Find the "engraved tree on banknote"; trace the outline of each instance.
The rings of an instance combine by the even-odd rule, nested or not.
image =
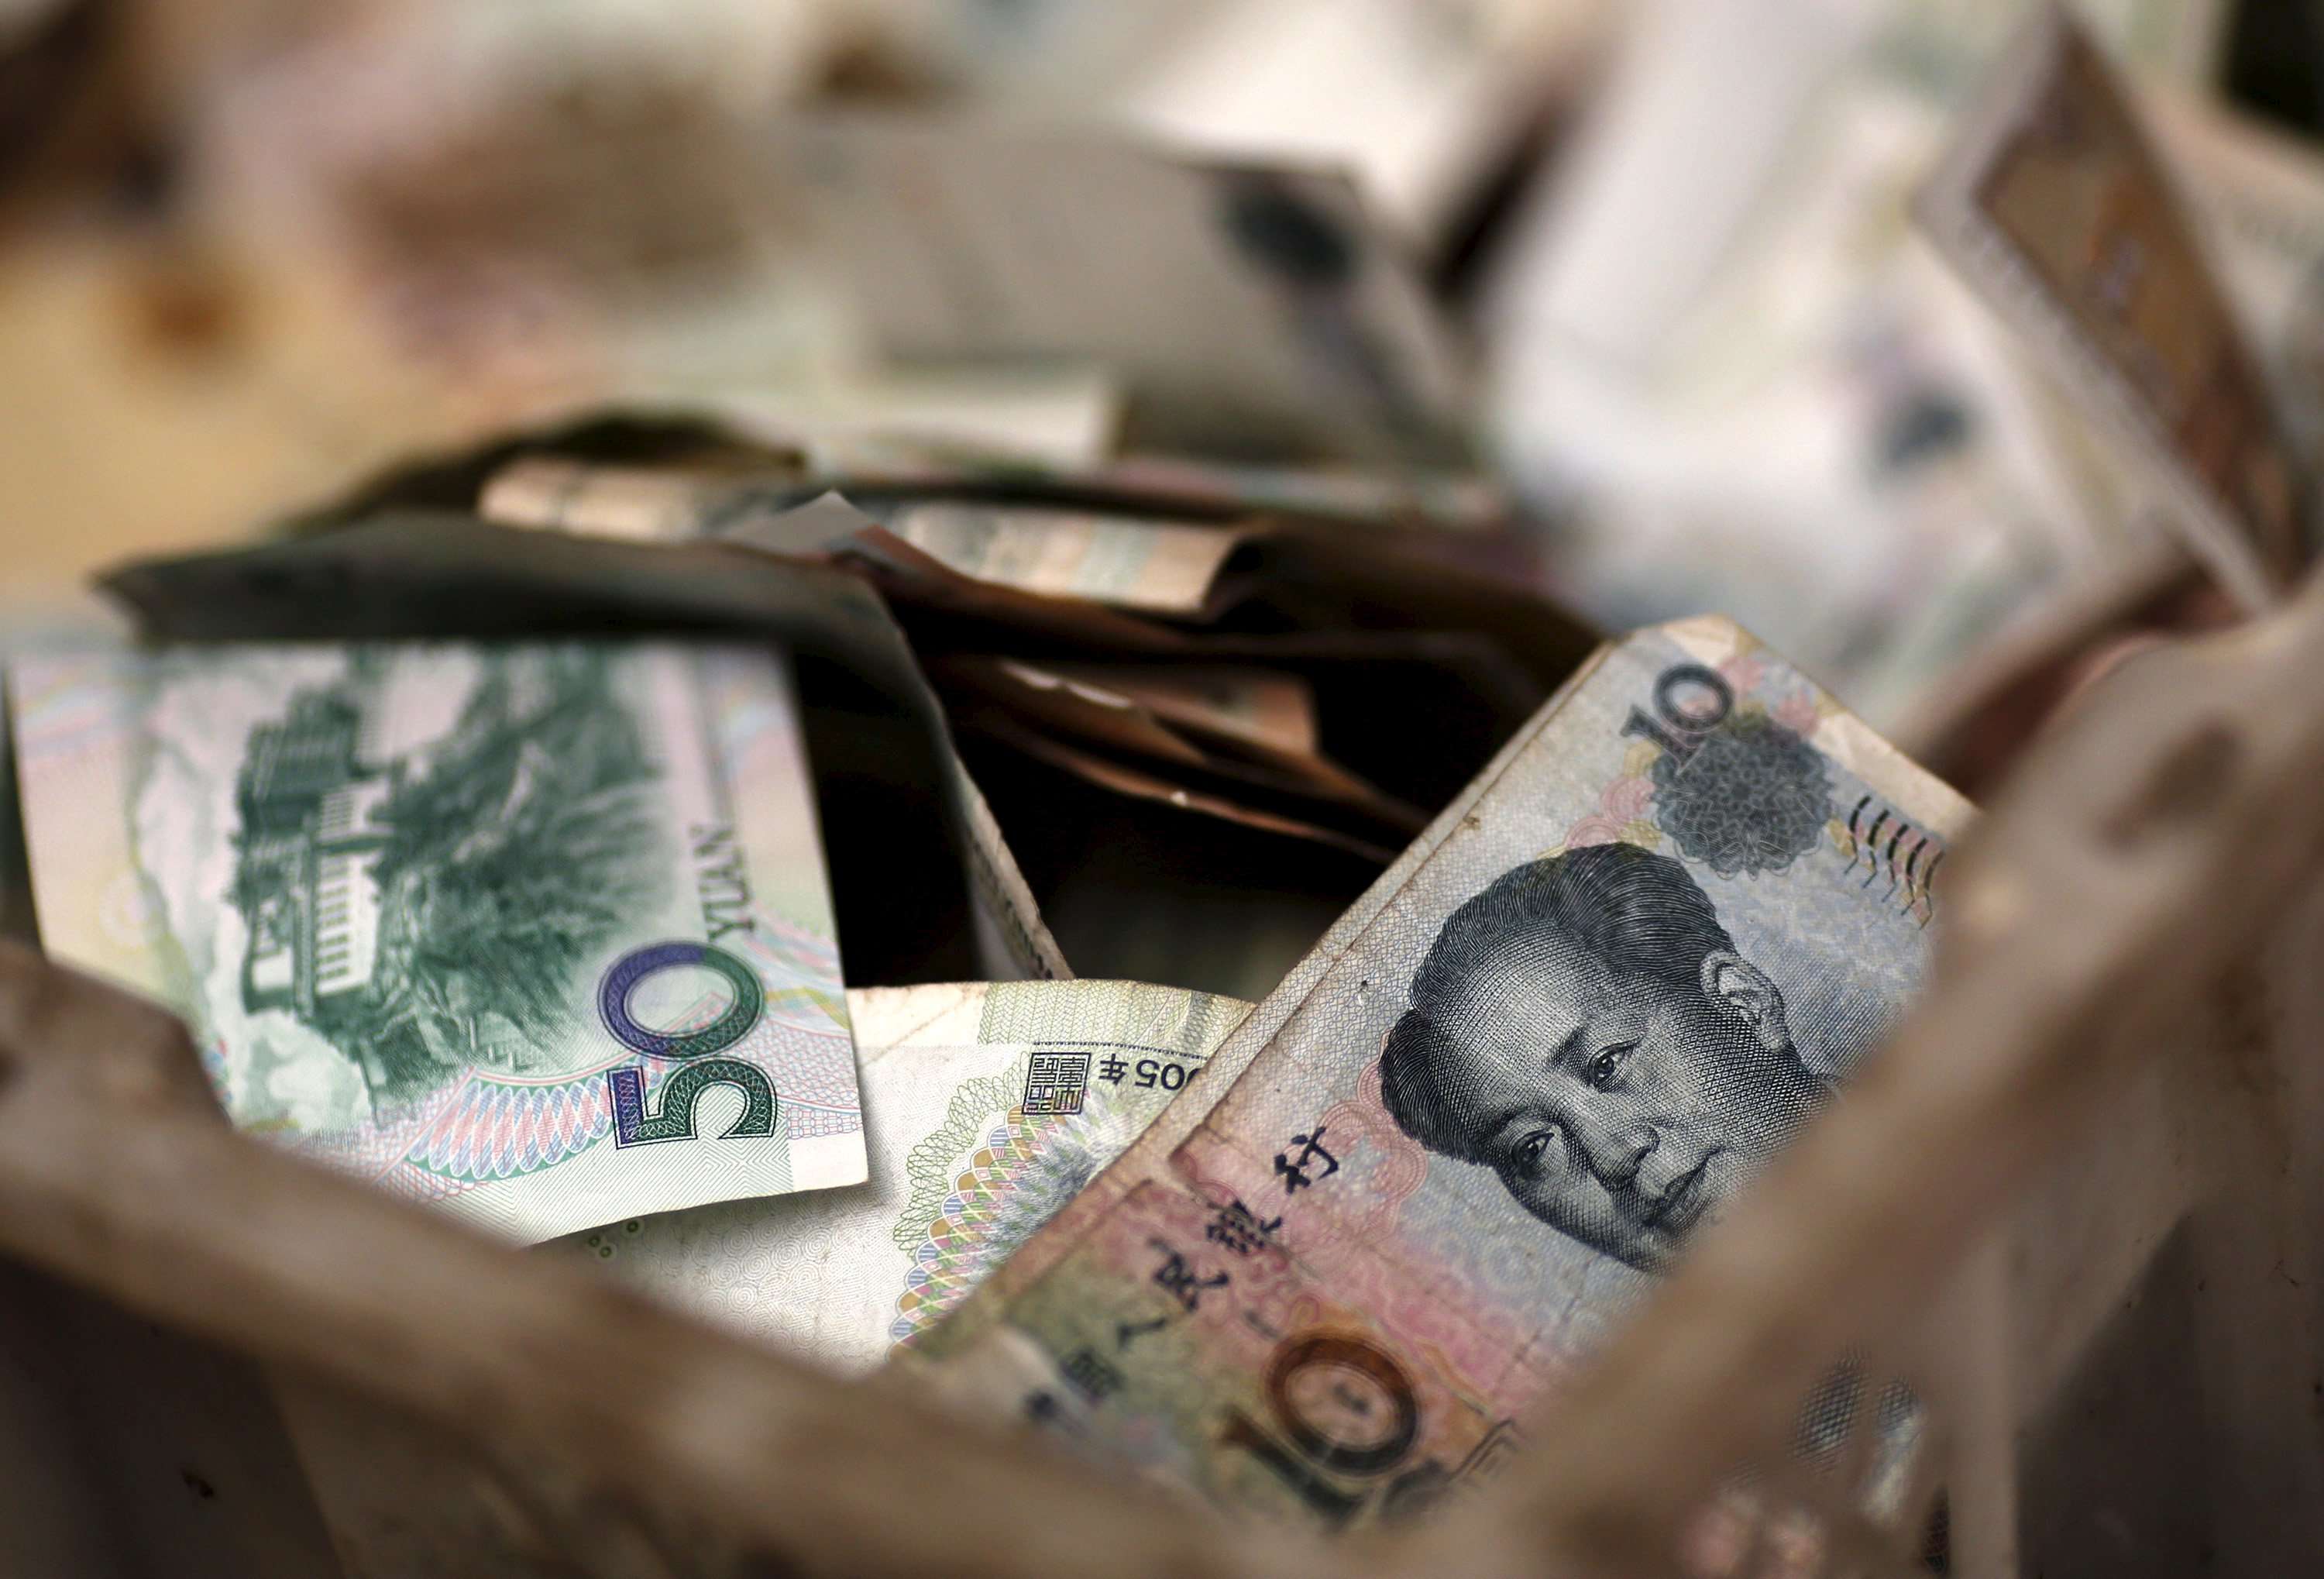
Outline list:
[[[652,801],[659,776],[636,722],[616,697],[604,651],[563,649],[490,653],[451,733],[428,748],[379,760],[366,751],[366,708],[379,695],[360,662],[341,681],[296,693],[286,714],[250,729],[236,784],[235,869],[230,898],[250,931],[241,979],[245,1009],[286,1011],[355,1057],[376,1103],[406,1103],[465,1066],[519,1074],[554,1066],[571,1023],[574,980],[630,918],[662,903],[673,865]]]

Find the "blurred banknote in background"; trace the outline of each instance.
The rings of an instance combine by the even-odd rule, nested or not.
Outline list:
[[[638,646],[373,646],[110,651],[25,659],[9,675],[16,755],[40,928],[51,955],[171,1003],[193,1024],[207,1071],[237,1124],[510,1236],[533,1241],[643,1212],[854,1183],[865,1177],[862,1122],[831,910],[795,706],[782,666],[763,650]]]
[[[1640,9],[1572,146],[1499,238],[1479,316],[1492,353],[1489,404],[1494,445],[1536,504],[1563,502],[1551,561],[1576,602],[1614,629],[1714,608],[1762,633],[1884,729],[1904,725],[1958,664],[2064,596],[2151,561],[2156,529],[2121,498],[2065,411],[1911,226],[1908,203],[2026,10],[2015,1],[1666,0]],[[2214,60],[2224,8],[2145,3],[2091,7],[2093,24],[2143,72],[2201,81]]]
[[[2195,229],[2099,51],[2061,9],[2043,8],[1920,200],[1920,217],[1958,265],[2047,358],[2098,422],[2118,429],[2127,448],[2163,460],[2172,520],[2223,585],[2250,604],[2263,603],[2287,584],[2307,559],[2294,463],[2276,426],[2272,390],[2242,341],[2227,297],[2212,274]]]
[[[1235,456],[1298,455],[1449,466],[1467,461],[1469,365],[1414,268],[1368,215],[1353,185],[1336,172],[1173,159],[1126,141],[996,128],[968,135],[954,125],[831,116],[782,126],[767,141],[767,176],[807,238],[807,264],[840,294],[837,310],[882,356],[908,365],[985,359],[1098,365],[1120,379],[1127,394],[1126,444]]]
[[[960,575],[1047,596],[1083,599],[1155,614],[1191,616],[1202,614],[1222,568],[1249,534],[1249,527],[1148,518],[1055,506],[934,499],[901,504],[888,512],[887,528],[901,540]],[[595,466],[543,457],[518,460],[494,476],[478,498],[478,513],[496,522],[647,541],[668,541],[710,535],[746,515],[777,510],[799,489],[740,476],[690,474],[673,468]]]
[[[937,1321],[1131,1141],[1185,1086],[1250,1007],[1236,1000],[1131,983],[1079,981],[945,984],[851,991],[848,1005],[860,1054],[871,1177],[863,1188],[779,1200],[733,1203],[629,1221],[558,1242],[560,1250],[596,1262],[631,1286],[844,1371],[866,1371]]]
[[[1514,1442],[1515,1417],[1552,1391],[1623,1310],[1872,1050],[1922,978],[1947,854],[1968,808],[1733,624],[1706,619],[1646,631],[1604,651],[1225,1042],[1193,1091],[967,1302],[927,1346],[967,1395],[1000,1399],[1226,1503],[1340,1525],[1408,1513],[1490,1467]]]
[[[2324,439],[2324,156],[2314,147],[2217,103],[2183,94],[2151,93],[2141,105],[2201,235],[2272,385],[2301,475],[2315,476]]]
[[[1101,90],[1114,119],[1162,138],[1227,156],[1285,158],[1348,168],[1373,208],[1425,256],[1440,258],[1455,246],[1497,172],[1586,81],[1586,69],[1624,9],[1605,0],[1230,0],[1180,8],[1185,19],[1174,35]]]

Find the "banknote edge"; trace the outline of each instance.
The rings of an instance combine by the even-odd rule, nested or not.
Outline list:
[[[2044,0],[2013,34],[1978,99],[1963,116],[1951,143],[1914,194],[1910,205],[1915,226],[2000,322],[2035,353],[2035,358],[2170,503],[2178,536],[2238,603],[2255,613],[2276,602],[2284,586],[2248,532],[2185,471],[2168,436],[2157,432],[2106,364],[2063,319],[2015,246],[1981,218],[1974,197],[1977,181],[2021,118],[2027,97],[2052,70],[2076,25],[2054,0]],[[2239,360],[2256,373],[2246,329],[2219,282],[2218,270],[2134,96],[2125,93],[2124,106],[2142,151],[2185,227],[2230,324]],[[2266,419],[2288,463],[2292,452],[2282,440],[2271,393],[2261,382]],[[2090,42],[2118,84],[2119,73],[2102,48]]]

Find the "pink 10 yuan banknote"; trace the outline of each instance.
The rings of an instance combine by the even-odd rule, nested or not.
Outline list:
[[[1347,1525],[1409,1513],[1492,1467],[1532,1411],[1880,1039],[1921,979],[1948,845],[1969,808],[1731,623],[1706,618],[1646,631],[1602,651],[1236,1035],[1157,1130],[1168,1151],[1140,1145],[1021,1253],[1029,1270],[999,1279],[954,1344],[931,1344],[964,1396],[1001,1401],[1232,1507]]]

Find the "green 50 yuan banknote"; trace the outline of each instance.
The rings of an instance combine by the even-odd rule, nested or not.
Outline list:
[[[10,695],[38,919],[51,956],[167,1002],[187,1017],[224,1105],[240,1126],[514,1238],[534,1241],[639,1214],[862,1181],[866,1165],[853,1050],[796,706],[779,663],[761,650],[570,644],[217,647],[45,657],[13,666]]]

